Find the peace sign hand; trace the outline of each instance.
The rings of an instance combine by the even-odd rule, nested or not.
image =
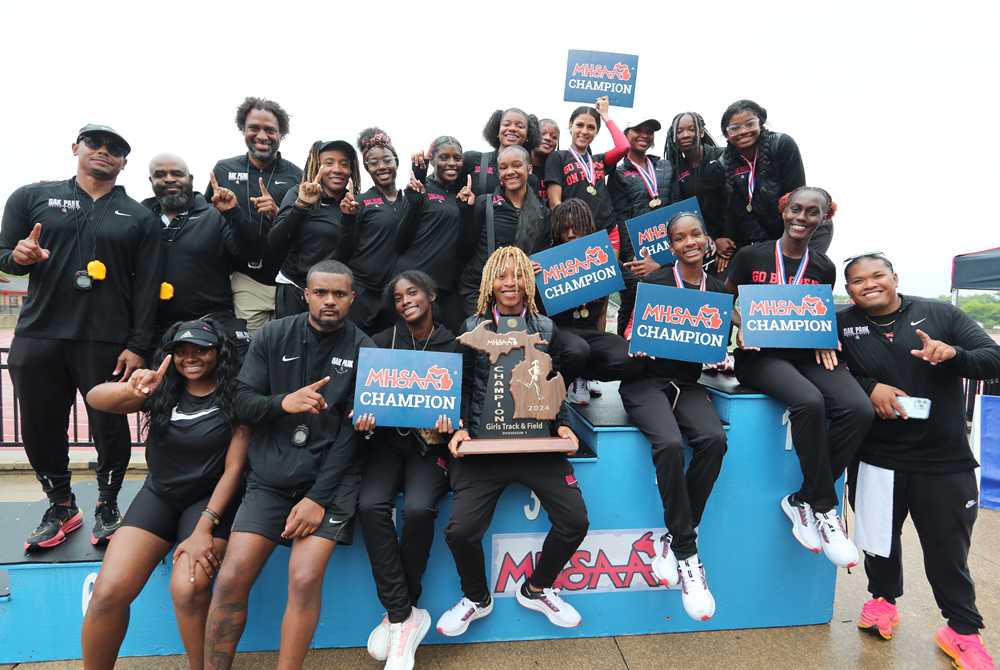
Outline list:
[[[330,173],[331,166],[325,165],[321,165],[313,181],[308,181],[301,183],[299,187],[298,198],[304,202],[311,205],[316,203],[321,199],[323,192],[323,188],[320,180]]]
[[[42,223],[35,223],[31,233],[28,237],[18,242],[12,254],[14,262],[20,265],[25,266],[32,265],[45,260],[49,258],[49,251],[40,246],[39,239],[42,227]]]
[[[273,219],[277,212],[277,207],[274,200],[267,190],[265,186],[262,178],[259,178],[259,185],[262,195],[259,197],[249,198],[255,206],[258,213],[265,214]]]
[[[924,348],[911,350],[911,354],[928,362],[932,365],[949,360],[955,356],[957,352],[953,347],[941,341],[931,339],[928,335],[918,328],[915,333],[920,337]]]
[[[167,371],[173,356],[168,354],[156,371],[145,369],[136,369],[128,380],[126,387],[138,397],[143,398],[149,398],[155,390],[160,384]]]
[[[461,189],[457,195],[457,198],[469,205],[473,205],[475,202],[475,196],[472,190],[472,183],[471,174],[467,176],[467,185]]]
[[[210,172],[210,181],[213,192],[211,203],[218,211],[223,212],[227,211],[237,206],[237,200],[234,192],[228,189],[220,187],[213,172]]]
[[[353,179],[349,179],[347,191],[344,198],[341,201],[340,205],[342,213],[350,215],[357,215],[360,206],[354,198],[353,191]]]

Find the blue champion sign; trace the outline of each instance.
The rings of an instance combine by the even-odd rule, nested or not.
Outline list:
[[[595,51],[569,50],[564,95],[564,101],[573,102],[594,103],[597,98],[607,95],[612,106],[633,107],[638,60],[638,56]]]
[[[433,428],[440,414],[448,416],[457,430],[460,415],[461,401],[462,360],[461,354],[420,351],[406,351],[362,347],[359,352],[355,393],[354,418],[366,413],[374,414],[377,426],[389,426],[423,428]]]
[[[531,260],[540,264],[543,270],[536,276],[536,285],[549,315],[557,314],[624,289],[625,285],[606,229],[585,237],[563,244],[531,256]]]
[[[733,297],[727,294],[640,283],[637,289],[630,353],[641,352],[654,357],[711,364],[721,363],[725,359],[729,338],[733,301]]]
[[[628,233],[637,257],[645,256],[650,257],[660,265],[664,266],[676,260],[675,256],[670,250],[669,240],[667,234],[667,222],[676,214],[680,212],[693,212],[701,215],[700,208],[696,198],[693,197],[669,206],[660,208],[641,216],[626,221]]]
[[[838,345],[835,312],[831,285],[801,285],[740,285],[739,290],[744,345],[750,347],[787,348],[822,348],[835,349]]]

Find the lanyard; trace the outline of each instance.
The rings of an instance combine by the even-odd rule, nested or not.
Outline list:
[[[84,259],[82,250],[81,227],[79,223],[81,216],[85,227],[86,226],[92,234],[94,251],[92,259],[97,260],[98,232],[109,208],[114,198],[115,191],[111,192],[100,216],[95,225],[91,226],[90,219],[94,213],[97,205],[96,201],[92,200],[91,211],[91,216],[89,217],[83,212],[82,203],[79,187],[74,184],[75,194],[80,205],[76,210],[75,218],[77,238],[77,245],[79,260],[82,270],[87,270],[87,263]]]
[[[751,170],[748,179],[748,211],[751,211],[753,194],[755,189],[755,173],[757,158],[759,152],[756,152],[752,163],[744,157],[741,156]]]
[[[495,303],[492,310],[495,322],[498,326],[501,316]],[[520,317],[525,317],[526,313],[526,307],[527,306],[523,307],[521,312]]]
[[[677,287],[682,289],[686,287],[680,275],[676,261],[673,266],[673,270]],[[699,291],[706,291],[706,278],[707,276],[703,269]]]
[[[786,284],[786,277],[780,239],[775,242],[775,259],[778,278],[778,284]],[[801,284],[807,266],[810,258],[810,253],[807,246],[799,267],[791,284]]]
[[[635,167],[643,179],[652,198],[656,199],[658,195],[658,188],[657,179],[654,166],[650,158],[646,156],[648,173],[640,166],[629,158],[629,160]]]
[[[572,145],[569,148],[577,163],[584,174],[588,182],[591,186],[595,186],[595,171],[593,163],[593,159],[588,149],[587,151],[588,165],[585,165],[581,156]]]

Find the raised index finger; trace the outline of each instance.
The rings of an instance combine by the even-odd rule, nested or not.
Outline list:
[[[330,166],[326,165],[321,165],[317,171],[316,175],[312,183],[320,184],[321,182],[320,180],[329,172]]]
[[[172,358],[172,354],[168,354],[164,359],[157,371],[157,375],[162,378],[165,375],[169,365]]]
[[[210,174],[210,183],[213,189],[213,191],[218,190],[219,186],[213,171],[211,171]]]
[[[472,185],[471,172],[467,177],[467,186],[470,190],[472,189]]]
[[[38,243],[42,227],[42,223],[35,223],[31,232],[28,239],[35,243]]]
[[[270,197],[267,191],[264,183],[262,178],[259,177],[259,185],[261,190],[262,196],[266,197]]]
[[[317,390],[329,382],[330,378],[331,377],[327,376],[322,379],[310,385],[309,388],[314,389],[312,390]]]

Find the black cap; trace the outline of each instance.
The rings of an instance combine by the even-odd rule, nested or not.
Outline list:
[[[210,326],[203,322],[199,321],[184,322],[179,326],[172,340],[163,345],[164,350],[172,350],[177,344],[188,342],[202,346],[217,347],[220,342],[218,335]]]
[[[331,140],[323,143],[317,153],[321,153],[325,151],[334,150],[341,150],[348,154],[354,162],[358,160],[356,151],[354,147],[351,143],[341,140]]]
[[[124,146],[126,150],[126,156],[130,153],[131,148],[127,141],[118,133],[115,130],[108,126],[96,124],[86,124],[78,133],[78,139],[83,136],[95,133],[102,133],[116,137]]]

